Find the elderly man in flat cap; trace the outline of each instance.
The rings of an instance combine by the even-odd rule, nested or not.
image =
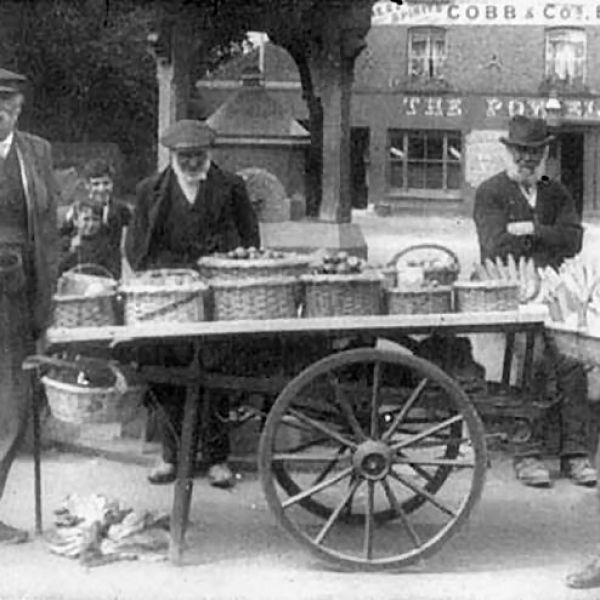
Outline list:
[[[20,366],[26,356],[35,352],[35,343],[48,325],[50,316],[50,302],[55,283],[58,260],[59,242],[57,226],[57,206],[59,190],[53,174],[50,144],[46,140],[15,129],[23,106],[25,77],[0,68],[0,336],[2,340],[0,355],[0,495],[2,495],[28,416],[28,383]],[[27,539],[27,533],[0,522],[0,542],[18,542]]]
[[[559,267],[566,258],[574,256],[581,249],[583,229],[571,195],[564,186],[544,175],[544,163],[552,137],[548,133],[546,123],[543,119],[518,115],[510,119],[508,137],[499,138],[506,148],[507,168],[483,182],[475,192],[474,216],[480,248],[481,260],[499,258],[505,261],[510,253],[518,262],[521,257],[533,260],[536,267]],[[543,356],[536,358],[534,393],[545,399],[551,397],[559,400],[560,420],[561,472],[576,485],[596,486],[597,473],[588,456],[587,434],[590,412],[587,396],[587,379],[583,366],[574,360],[559,354],[551,340],[544,335]],[[520,446],[516,451],[514,466],[516,476],[524,485],[535,487],[549,487],[551,483],[550,473],[541,456],[542,442],[540,435],[542,428],[540,423],[531,441]]]
[[[141,182],[137,189],[137,200],[131,224],[126,237],[125,250],[128,261],[134,270],[194,266],[199,257],[216,252],[223,252],[240,247],[260,247],[258,222],[242,179],[219,168],[211,159],[211,151],[215,138],[215,132],[204,122],[192,120],[180,120],[170,127],[159,141],[170,150],[171,158],[169,166],[161,172]],[[174,481],[176,473],[177,439],[181,426],[185,392],[184,388],[167,385],[152,386],[168,418],[160,421],[159,426],[163,447],[162,462],[148,475],[151,483],[166,483]],[[221,407],[222,415],[213,415],[208,429],[217,431],[205,449],[211,485],[227,487],[233,484],[234,478],[226,462],[229,451],[229,442],[222,423],[227,418],[228,408],[223,400]],[[147,356],[140,358],[146,364],[187,365],[192,358],[190,344],[178,344],[174,346],[147,347]]]

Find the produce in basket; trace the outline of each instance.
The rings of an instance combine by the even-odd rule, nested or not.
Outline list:
[[[273,259],[284,258],[286,254],[280,251],[269,249],[260,249],[253,247],[244,247],[240,246],[230,251],[213,255],[224,258],[240,260],[249,259],[253,260],[260,259]]]
[[[488,258],[482,263],[474,265],[474,271],[471,279],[477,281],[501,281],[519,283],[519,303],[525,303],[530,302],[537,298],[540,292],[541,280],[534,263],[533,259],[527,259],[521,255],[518,263],[510,253],[504,263],[498,256],[494,261]]]
[[[349,254],[345,250],[333,253],[328,253],[322,256],[319,263],[314,267],[314,273],[319,274],[354,274],[363,272],[364,263],[360,258]]]
[[[542,284],[539,299],[549,306],[551,318],[556,321],[561,321],[574,328],[586,326],[590,329],[598,330],[600,318],[600,269],[597,264],[579,255],[570,259],[565,260],[558,270],[548,267],[539,270]]]

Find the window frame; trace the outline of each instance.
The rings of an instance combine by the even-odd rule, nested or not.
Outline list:
[[[461,197],[464,184],[464,138],[462,130],[458,129],[396,128],[388,128],[387,133],[386,162],[386,192],[390,195],[437,198],[435,197],[450,198]],[[419,163],[426,165],[442,164],[442,187],[409,187],[409,165]],[[412,158],[409,154],[409,137],[416,134],[424,135],[426,145],[428,135],[434,134],[442,136],[442,156],[438,159],[427,158],[426,154],[423,158]],[[449,171],[449,164],[457,164],[460,175],[459,187],[448,187]],[[457,137],[460,142],[460,148],[461,156],[459,160],[449,160],[449,141]],[[394,136],[402,135],[402,149],[403,157],[395,158],[391,156],[392,141]],[[392,170],[395,164],[400,164],[402,169],[402,180],[403,184],[401,187],[392,185]]]
[[[578,27],[551,27],[545,29],[544,52],[544,79],[550,83],[561,86],[574,87],[586,85],[587,79],[587,69],[588,37],[587,32],[584,28]],[[557,76],[556,69],[556,52],[551,58],[550,51],[553,42],[552,37],[554,35],[560,36],[562,34],[576,34],[581,36],[582,40],[570,41],[574,46],[583,40],[583,50],[582,55],[579,59],[575,57],[574,68],[575,72],[579,66],[581,69],[581,77],[573,77],[571,80],[567,79],[561,79]],[[552,65],[552,70],[549,69]]]
[[[447,60],[447,29],[443,27],[429,26],[418,26],[409,28],[407,40],[408,48],[408,64],[407,66],[409,79],[421,81],[438,81],[444,79],[443,72],[445,64]],[[426,39],[426,53],[423,57],[415,56],[415,52],[413,46],[415,36],[424,36]],[[436,60],[433,50],[433,40],[435,36],[440,36],[443,41],[443,55]],[[421,60],[423,69],[421,74],[413,72],[413,62],[416,60]]]

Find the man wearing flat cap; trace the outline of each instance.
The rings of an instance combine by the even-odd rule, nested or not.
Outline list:
[[[0,296],[2,350],[0,354],[0,372],[2,379],[0,390],[0,497],[3,492],[28,416],[28,383],[20,366],[25,357],[35,352],[35,343],[49,323],[51,298],[55,284],[58,261],[59,241],[57,227],[57,204],[59,192],[53,173],[50,143],[45,140],[17,129],[17,123],[24,101],[23,87],[26,77],[0,68]],[[27,539],[27,533],[0,522],[0,542],[17,542]]]
[[[480,248],[481,261],[499,258],[505,262],[510,253],[518,263],[520,258],[533,259],[536,267],[559,267],[565,259],[573,256],[581,250],[583,229],[571,195],[563,185],[548,178],[543,173],[549,145],[553,138],[548,133],[544,119],[517,115],[510,120],[508,136],[499,138],[506,150],[506,169],[483,182],[475,192],[474,217]],[[587,397],[587,379],[583,366],[574,360],[559,354],[551,340],[544,337],[542,346],[543,356],[536,360],[534,393],[544,400],[551,393],[559,399],[560,421],[561,470],[575,485],[596,486],[597,474],[588,457],[587,428],[590,418],[590,410]],[[550,474],[541,457],[542,442],[541,437],[542,425],[538,423],[531,440],[517,448],[514,460],[515,475],[523,484],[534,487],[549,487],[551,483]]]
[[[181,120],[169,127],[159,141],[171,151],[170,164],[165,170],[142,181],[137,188],[137,199],[132,220],[126,236],[125,250],[128,261],[134,270],[180,267],[193,267],[201,256],[242,247],[260,247],[258,222],[242,179],[219,168],[210,158],[216,134],[206,123],[194,120]],[[177,436],[181,427],[185,389],[162,384],[153,388],[169,420],[163,418],[159,424],[163,447],[163,461],[150,473],[149,480],[153,483],[167,483],[175,480],[177,453]],[[205,448],[211,484],[220,487],[227,487],[235,481],[226,462],[229,449],[227,436],[221,424],[222,433],[214,436],[213,443]],[[185,365],[193,358],[190,345],[180,344],[176,346],[149,347],[142,361],[148,364]],[[228,409],[224,400],[221,404],[222,415],[214,415],[208,428],[219,429],[219,424],[227,419]]]

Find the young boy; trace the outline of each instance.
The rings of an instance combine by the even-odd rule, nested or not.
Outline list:
[[[114,197],[114,170],[111,164],[103,159],[99,158],[88,161],[83,168],[82,175],[85,189],[90,197],[94,198],[101,207],[101,223],[107,229],[112,244],[120,246],[123,228],[128,226],[131,216],[131,211],[125,203]],[[75,235],[75,228],[73,220],[73,211],[71,210],[67,215],[65,222],[61,228],[61,235]]]
[[[71,219],[73,226],[73,233],[63,233],[62,242],[63,253],[59,265],[59,274],[82,264],[92,264],[101,266],[108,270],[115,279],[121,278],[121,263],[120,240],[111,237],[111,230],[102,223],[103,206],[97,199],[82,190],[76,198],[73,208]]]

